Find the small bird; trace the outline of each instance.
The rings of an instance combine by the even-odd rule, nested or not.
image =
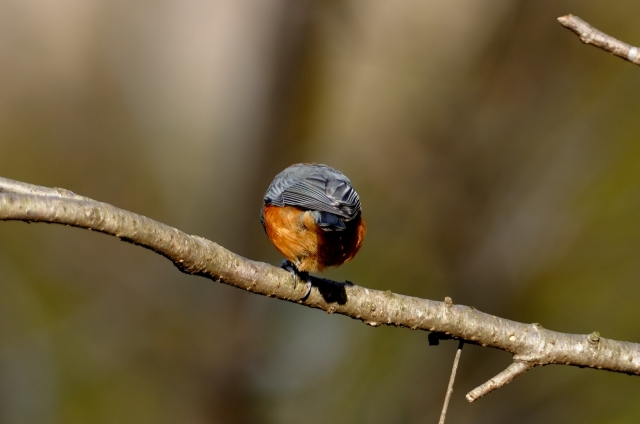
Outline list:
[[[338,170],[323,164],[305,163],[290,166],[278,174],[271,183],[264,196],[261,214],[261,222],[268,236],[276,248],[286,259],[282,264],[283,268],[301,276],[306,280],[309,272],[318,272],[328,267],[340,265],[352,259],[361,247],[366,231],[366,224],[362,218],[360,199],[348,178]],[[307,280],[307,292],[303,298],[307,297],[312,286]]]

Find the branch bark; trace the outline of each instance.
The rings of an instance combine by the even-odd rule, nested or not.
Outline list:
[[[600,369],[634,375],[640,375],[640,344],[602,338],[597,332],[587,335],[560,333],[545,329],[539,324],[525,324],[487,314],[467,306],[453,304],[450,298],[440,302],[369,289],[347,282],[343,283],[312,277],[313,288],[307,299],[300,300],[305,293],[305,285],[295,283],[290,273],[274,266],[241,257],[204,238],[190,235],[146,217],[60,189],[42,187],[0,178],[0,220],[56,223],[97,231],[117,237],[124,241],[145,247],[166,257],[182,272],[201,276],[255,293],[300,304],[360,320],[369,326],[390,325],[439,333],[445,338],[454,338],[472,344],[504,350],[513,355],[513,363],[503,372],[467,394],[467,399],[471,402],[508,383],[517,376],[537,366],[559,364]]]
[[[578,17],[573,15],[568,15],[557,18],[558,22],[576,34],[583,43],[593,45],[640,66],[640,55],[637,47],[632,46],[614,38],[603,32],[597,29]]]

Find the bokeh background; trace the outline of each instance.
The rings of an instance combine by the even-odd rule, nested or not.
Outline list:
[[[630,1],[382,0],[181,0],[8,0],[0,2],[0,176],[36,184],[66,188],[210,239],[248,258],[278,264],[281,259],[259,226],[261,198],[273,176],[287,165],[301,161],[327,163],[347,173],[360,193],[369,231],[358,258],[326,275],[372,288],[434,299],[447,297],[489,313],[565,332],[600,332],[605,337],[640,342],[640,68],[578,41],[555,18],[572,12],[619,39],[640,45],[639,2]],[[439,415],[456,343],[428,346],[426,333],[394,328],[369,328],[358,321],[247,293],[201,278],[183,275],[161,256],[101,234],[53,225],[0,222],[0,423],[435,423]],[[471,405],[463,395],[503,369],[511,360],[504,352],[469,345],[464,351],[448,419],[452,423],[637,423],[640,419],[640,377],[558,366],[537,369]]]

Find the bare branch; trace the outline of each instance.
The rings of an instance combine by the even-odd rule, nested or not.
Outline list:
[[[568,15],[557,18],[558,22],[575,33],[583,43],[593,45],[640,66],[640,55],[637,47],[632,46],[616,39],[600,31],[578,17],[573,15]]]
[[[77,195],[71,191],[61,188],[49,188],[12,180],[6,178],[0,177],[0,193],[6,192],[9,193],[30,194],[34,195],[47,196],[79,200],[92,201],[90,198]]]
[[[371,326],[388,325],[440,333],[465,342],[503,350],[514,355],[514,363],[503,372],[466,396],[471,401],[510,382],[514,377],[538,365],[560,364],[601,369],[635,375],[640,375],[640,344],[604,339],[596,331],[590,335],[567,334],[544,329],[538,324],[524,324],[483,313],[471,307],[453,304],[451,300],[440,302],[369,289],[347,282],[343,283],[312,277],[313,287],[308,299],[301,301],[305,291],[304,285],[296,285],[290,273],[267,264],[246,259],[227,250],[213,242],[197,236],[192,236],[143,216],[74,194],[68,191],[34,186],[0,178],[0,220],[56,223],[98,231],[154,251],[171,260],[182,272],[201,276],[259,294],[293,302],[358,319]]]
[[[535,364],[528,362],[513,362],[509,367],[496,376],[470,392],[466,395],[466,399],[470,402],[472,402],[496,389],[497,389],[511,382],[516,377],[533,368]]]

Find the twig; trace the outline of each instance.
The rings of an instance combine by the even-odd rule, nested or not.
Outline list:
[[[597,29],[578,17],[573,15],[568,15],[556,18],[561,24],[575,33],[583,43],[593,45],[640,66],[640,56],[638,48],[625,43],[612,37],[605,33]]]
[[[188,274],[198,275],[262,295],[298,303],[330,313],[336,313],[360,320],[370,326],[389,325],[440,333],[473,344],[500,349],[512,354],[514,362],[505,371],[471,392],[466,398],[472,401],[506,384],[516,376],[536,366],[552,364],[560,364],[601,369],[640,376],[640,344],[602,338],[597,332],[587,335],[560,333],[544,329],[538,324],[524,324],[480,312],[474,308],[462,305],[455,305],[451,299],[440,302],[369,289],[347,282],[343,283],[311,277],[313,287],[307,300],[301,300],[307,288],[303,285],[295,285],[290,273],[280,268],[243,258],[202,237],[188,235],[178,230],[143,216],[63,190],[34,186],[0,178],[0,220],[55,223],[93,230],[118,237],[124,241],[145,247],[170,259],[178,269]]]
[[[444,424],[449,403],[451,395],[453,391],[453,386],[456,374],[459,361],[464,343],[464,341],[460,341],[458,347],[455,357],[451,374],[446,394],[444,403],[439,422],[439,424]]]
[[[516,377],[533,368],[536,364],[529,362],[513,362],[506,369],[496,376],[470,392],[465,396],[470,403],[474,401],[488,393],[509,383]]]

